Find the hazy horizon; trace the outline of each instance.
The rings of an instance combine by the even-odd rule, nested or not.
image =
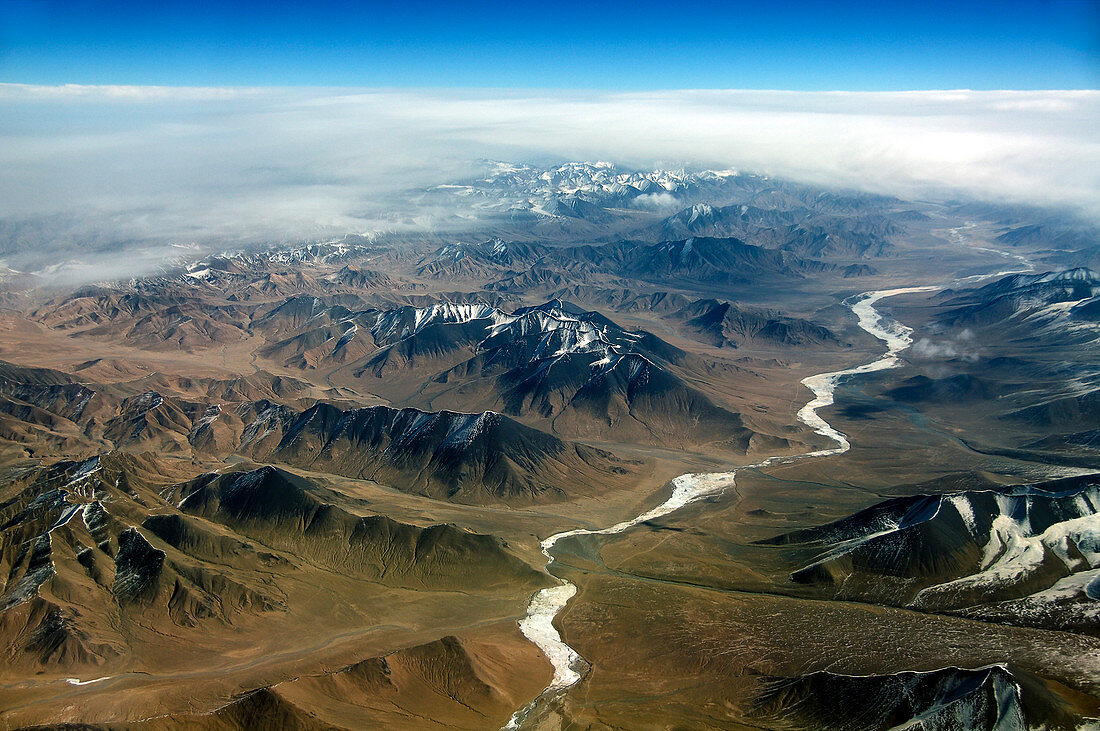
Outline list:
[[[628,169],[736,169],[808,183],[907,197],[942,199],[962,196],[992,202],[1057,206],[1100,220],[1100,140],[1100,91],[910,92],[671,91],[623,93],[477,90],[443,91],[253,88],[35,86],[0,84],[0,163],[7,172],[0,184],[0,220],[8,221],[0,255],[17,268],[28,247],[36,258],[78,257],[85,249],[192,244],[213,248],[325,238],[344,234],[434,230],[432,221],[454,213],[418,207],[409,192],[456,181],[475,172],[479,160],[532,163],[606,160]]]

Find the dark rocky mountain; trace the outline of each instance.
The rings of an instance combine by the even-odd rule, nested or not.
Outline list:
[[[615,217],[603,206],[589,201],[579,195],[569,195],[553,201],[547,208],[547,212],[553,215],[579,219],[595,223],[607,223]],[[625,187],[622,192],[626,193]]]
[[[364,479],[370,479],[408,491],[460,502],[531,502],[559,500],[571,495],[594,492],[638,465],[585,445],[568,443],[496,413],[467,414],[444,411],[433,413],[416,410],[376,407],[342,411],[325,403],[294,416],[278,409],[265,412],[245,432],[241,451],[259,460],[273,461]]]
[[[737,238],[690,237],[653,243],[623,239],[612,243],[574,246],[540,247],[498,242],[476,246],[461,244],[444,246],[421,262],[418,272],[422,276],[488,280],[490,289],[521,292],[523,286],[551,287],[563,285],[563,276],[575,283],[598,279],[602,286],[629,278],[666,283],[671,278],[678,281],[711,284],[745,283],[761,279],[799,278],[808,273],[833,269],[831,265],[787,252],[748,244]]]
[[[724,285],[772,280],[782,278],[800,278],[810,272],[829,270],[831,266],[823,263],[804,259],[786,252],[772,250],[748,244],[737,238],[716,238],[694,237],[687,239],[633,247],[619,256],[630,275],[640,279],[666,282],[670,280]]]
[[[975,290],[947,295],[944,304],[950,308],[939,320],[946,325],[956,327],[984,327],[1006,324],[1029,328],[1055,329],[1062,335],[1094,339],[1100,334],[1097,330],[1094,313],[1096,299],[1100,294],[1100,275],[1085,267],[1058,272],[1010,275]]]
[[[169,489],[164,493],[182,513],[232,528],[237,533],[272,549],[290,552],[329,570],[401,586],[450,588],[491,587],[495,584],[539,583],[537,572],[506,551],[500,539],[471,533],[450,525],[436,525],[424,528],[398,522],[382,515],[358,516],[320,499],[312,490],[309,482],[272,466],[249,471],[225,474],[210,473]],[[170,524],[158,515],[146,524],[165,540],[178,547],[197,533],[189,518],[179,518]]]
[[[1092,633],[1098,632],[1100,545],[1100,483],[1094,475],[1029,485],[897,498],[879,504],[834,523],[789,534],[765,541],[775,545],[821,546],[821,553],[813,562],[791,574],[793,582],[815,586],[839,596],[914,607],[928,611],[949,611],[996,621]]]
[[[1070,226],[1039,223],[1016,226],[997,236],[995,240],[997,243],[1015,247],[1027,247],[1072,250],[1086,249],[1100,244],[1096,231]]]
[[[28,369],[0,363],[0,425],[6,425],[5,440],[25,454],[55,451],[93,454],[106,448],[222,458],[239,452],[258,459],[327,469],[333,473],[372,479],[410,491],[469,502],[558,500],[576,491],[605,489],[637,466],[598,449],[567,442],[496,413],[469,414],[380,407],[344,411],[323,402],[303,412],[293,407],[301,393],[293,379],[255,377],[235,383],[214,381],[179,383],[177,379],[164,379],[164,392],[194,391],[196,399],[149,390],[125,396],[129,386],[85,386],[59,371]],[[252,400],[253,394],[273,397]]]
[[[931,671],[855,676],[823,671],[793,678],[772,680],[757,699],[750,718],[768,725],[779,724],[786,729],[816,729],[825,727],[846,731],[870,731],[887,728],[912,728],[927,731],[950,731],[954,729],[1024,729],[1038,726],[1068,730],[1077,728],[1086,721],[1075,706],[1051,690],[1042,679],[1008,666],[996,665],[973,669],[950,667]]]
[[[844,217],[843,224],[837,216],[817,213],[808,208],[763,208],[745,204],[717,207],[706,204],[695,204],[665,219],[660,226],[658,235],[661,240],[677,240],[689,237],[736,237],[749,243],[771,249],[784,250],[803,257],[821,258],[830,257],[857,258],[884,256],[893,249],[892,239],[903,233],[904,229],[896,217],[877,213]]]
[[[933,403],[956,404],[986,400],[992,396],[992,389],[990,384],[981,378],[968,373],[963,373],[939,378],[933,378],[923,375],[919,375],[906,379],[899,385],[887,391],[887,395],[896,400],[905,403]]]
[[[712,299],[694,301],[674,313],[674,317],[683,320],[685,328],[701,337],[705,341],[717,346],[739,347],[751,343],[770,345],[803,347],[825,345],[841,346],[841,341],[828,329],[804,319],[787,317],[775,313],[745,308],[729,302]]]
[[[432,278],[471,279],[485,279],[509,270],[528,267],[536,262],[545,254],[546,248],[538,245],[519,242],[507,242],[500,239],[492,239],[484,242],[447,244],[421,259],[416,270],[419,275]]]
[[[414,288],[414,285],[408,282],[394,277],[382,271],[368,268],[358,265],[349,264],[324,278],[326,281],[339,288],[345,288],[352,291],[365,290],[380,290],[388,292]]]
[[[255,352],[276,367],[309,370],[346,368],[365,392],[385,391],[392,403],[436,410],[497,410],[567,437],[742,452],[750,448],[789,445],[772,427],[747,423],[740,414],[718,403],[697,385],[711,376],[716,365],[676,348],[647,331],[628,331],[601,314],[555,300],[509,312],[482,302],[438,302],[429,306],[353,309],[346,298],[297,295],[252,310],[249,333],[264,333],[268,341]],[[73,377],[54,376],[59,384],[10,393],[0,412],[13,442],[49,441],[55,449],[82,445],[90,452],[107,445],[118,448],[227,456],[238,447],[249,417],[264,409],[247,405],[262,401],[297,406],[300,399],[324,397],[339,401],[345,391],[335,388],[319,389],[294,379],[260,373],[245,379],[169,379],[153,375],[105,386]],[[701,312],[691,323],[709,338],[741,343],[751,338],[777,345],[805,344],[825,334],[809,323],[775,316],[754,324],[718,311]],[[649,307],[669,309],[685,299],[668,293],[636,294],[605,292],[624,312]]]
[[[358,373],[383,378],[415,368],[424,373],[434,402],[459,397],[512,415],[545,421],[568,436],[687,446],[705,445],[744,452],[749,446],[784,445],[786,441],[757,434],[744,423],[740,415],[722,407],[685,380],[681,373],[705,366],[696,358],[645,331],[626,331],[601,314],[555,300],[536,307],[520,308],[509,314],[485,305],[438,305],[431,308],[404,308],[382,314],[371,333],[382,347],[359,368]]]
[[[554,267],[549,267],[536,265],[521,272],[509,273],[498,280],[487,284],[486,289],[495,291],[516,292],[527,292],[543,290],[554,290],[571,286],[574,281],[574,277],[562,272]]]

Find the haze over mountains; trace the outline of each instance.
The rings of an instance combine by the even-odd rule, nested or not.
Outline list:
[[[7,668],[0,682],[0,727],[77,723],[95,728],[420,727],[502,728],[518,710],[521,727],[700,728],[918,727],[1077,728],[1100,717],[1097,481],[1100,377],[1096,228],[1066,212],[840,190],[737,171],[634,169],[599,162],[491,164],[404,191],[430,222],[293,243],[182,249],[144,276],[58,278],[70,263],[0,274],[0,640]],[[888,334],[897,362],[829,380],[829,400],[812,411],[851,443],[848,451],[806,414],[807,378],[877,362],[886,347],[869,322]],[[569,666],[538,642],[553,634],[581,659]],[[575,590],[557,613],[540,615],[544,592]],[[714,486],[699,499],[677,498],[694,485]],[[578,682],[554,685],[564,666]],[[25,262],[51,256],[24,246]]]
[[[456,216],[470,223],[478,197],[438,196],[432,189],[485,177],[476,160],[506,160],[525,191],[547,166],[514,164],[509,161],[614,160],[636,168],[738,169],[816,183],[828,190],[853,189],[917,199],[975,198],[994,203],[1068,205],[1096,219],[1097,184],[1087,171],[1096,167],[1093,138],[1100,107],[1096,91],[975,91],[880,93],[817,93],[701,90],[639,93],[399,91],[78,86],[47,87],[10,84],[0,87],[0,99],[12,113],[4,116],[4,208],[0,209],[6,265],[21,271],[39,271],[76,257],[83,265],[62,267],[54,276],[84,281],[148,272],[181,251],[172,245],[218,248],[390,232],[409,233],[452,230]],[[678,198],[655,216],[659,222],[696,203],[720,207],[733,203],[719,197],[688,200],[657,191],[650,204]],[[567,195],[547,202],[549,214],[570,210]],[[19,154],[27,131],[36,132],[34,155]],[[567,172],[560,174],[563,189],[574,188]],[[177,127],[182,114],[194,125]],[[90,137],[102,145],[82,145]]]

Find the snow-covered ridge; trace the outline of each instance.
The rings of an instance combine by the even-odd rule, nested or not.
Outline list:
[[[305,434],[313,432],[322,436],[326,445],[349,435],[357,441],[362,434],[384,435],[390,441],[385,447],[386,453],[395,454],[429,445],[436,451],[463,452],[481,436],[505,422],[507,418],[495,411],[459,412],[447,410],[425,411],[411,407],[399,409],[381,405],[339,411],[329,405],[317,405],[304,412],[294,413],[284,407],[272,406],[257,416],[244,430],[242,444],[256,444],[278,430],[281,444],[294,444]],[[324,421],[333,416],[339,417],[330,426]]]
[[[837,522],[778,538],[805,545],[824,543],[826,548],[813,562],[791,574],[796,582],[825,583],[843,594],[850,585],[868,589],[853,589],[862,597],[910,606],[921,610],[959,612],[972,617],[1052,628],[1090,627],[1100,620],[1100,478],[1081,477],[1047,488],[1024,486],[975,490],[891,499]],[[845,577],[860,575],[852,584]]]
[[[478,303],[451,303],[447,302],[425,307],[416,307],[408,306],[382,312],[377,317],[371,331],[376,342],[380,344],[391,344],[412,336],[433,325],[442,324],[459,324],[482,320],[486,320],[494,324],[508,317],[494,306]]]
[[[470,445],[488,428],[500,421],[500,415],[492,411],[476,413],[455,412],[451,411],[426,412],[415,409],[403,409],[394,414],[392,423],[393,437],[391,449],[400,448],[412,442],[422,433],[433,430],[440,423],[446,426],[446,434],[440,444],[440,448],[453,449],[462,449]]]
[[[502,210],[526,211],[545,216],[554,216],[558,204],[577,200],[604,205],[621,205],[636,200],[659,200],[666,203],[678,194],[701,187],[719,185],[741,174],[732,170],[691,172],[683,170],[629,170],[620,168],[609,162],[571,162],[549,168],[491,161],[486,163],[486,172],[482,177],[436,187],[430,190],[440,195],[473,199],[475,207]]]
[[[431,256],[430,261],[452,263],[458,262],[472,254],[480,255],[499,260],[505,258],[509,251],[508,243],[500,239],[491,239],[486,241],[477,243],[469,243],[463,242],[447,244],[441,247]]]
[[[980,572],[951,582],[950,586],[987,584],[1000,585],[1021,579],[1030,571],[1037,569],[1046,556],[1056,556],[1070,572],[1100,567],[1100,481],[1057,493],[1030,488],[967,491],[915,497],[907,501],[896,501],[898,508],[871,516],[875,519],[863,527],[862,535],[847,537],[854,528],[838,528],[836,545],[811,566],[839,558],[871,542],[888,543],[883,538],[934,520],[948,520],[950,513],[958,517],[970,537],[984,547]],[[924,590],[935,593],[949,584]]]
[[[918,604],[962,589],[1001,588],[1026,580],[1054,555],[1064,566],[1067,574],[1078,575],[1079,589],[1095,600],[1100,583],[1094,581],[1093,570],[1100,569],[1100,484],[1094,484],[1078,490],[1056,495],[1034,492],[1018,494],[984,494],[986,503],[991,497],[997,508],[978,510],[979,521],[975,521],[973,502],[982,497],[982,493],[958,494],[944,497],[940,503],[959,512],[975,540],[984,545],[981,566],[977,573],[922,590],[913,601]],[[1090,595],[1089,583],[1097,583]],[[1100,604],[1094,613],[1100,618]]]
[[[644,193],[661,191],[666,192],[677,190],[692,182],[696,175],[682,171],[655,170],[651,171],[631,171],[623,170],[608,162],[571,162],[556,167],[545,169],[527,165],[496,163],[485,178],[477,181],[491,187],[502,187],[534,195],[574,195],[581,193],[618,194],[630,186]]]
[[[285,266],[334,264],[350,259],[361,258],[371,251],[370,247],[339,241],[320,243],[263,250],[226,250],[194,260],[179,258],[169,264],[183,270],[179,277],[185,280],[213,282],[220,277],[233,275],[236,266],[247,268],[269,264],[277,264]]]
[[[1026,327],[1033,333],[1046,333],[1062,337],[1068,334],[1091,340],[1100,337],[1100,274],[1086,268],[1077,268],[1063,271],[1054,271],[1037,274],[1014,274],[972,291],[964,293],[947,303],[960,306],[946,314],[948,322],[968,323],[972,321],[1003,320]]]
[[[413,336],[434,325],[479,323],[484,329],[484,338],[478,343],[479,348],[497,347],[537,338],[530,356],[531,361],[553,359],[572,354],[592,354],[601,368],[611,366],[630,351],[644,335],[619,329],[597,313],[578,312],[564,303],[554,301],[535,308],[525,308],[510,314],[489,305],[444,303],[422,308],[405,307],[380,313],[370,331],[378,345],[392,345]]]
[[[782,718],[782,726],[798,727],[828,709],[836,728],[890,728],[894,731],[909,729],[924,731],[989,728],[1001,731],[1022,731],[1029,728],[1022,686],[1006,664],[995,664],[972,669],[952,666],[926,671],[904,671],[890,674],[854,675],[825,670],[769,683],[765,691],[766,704],[773,710],[765,718],[773,721]],[[908,718],[898,725],[894,725],[899,718]]]
[[[981,299],[989,301],[998,296],[1014,297],[1022,304],[1042,304],[1080,300],[1100,295],[1100,274],[1086,268],[1080,267],[1062,271],[1050,271],[1038,274],[1014,274],[987,285],[977,290],[975,294]]]
[[[41,492],[11,520],[34,520],[35,516],[52,513],[58,515],[44,531],[28,541],[29,549],[26,560],[26,571],[19,579],[0,590],[0,612],[35,598],[43,584],[56,574],[53,552],[53,533],[80,515],[89,531],[94,527],[88,523],[88,502],[94,490],[94,478],[101,469],[101,459],[97,456],[78,462],[72,463],[53,479],[64,484]]]

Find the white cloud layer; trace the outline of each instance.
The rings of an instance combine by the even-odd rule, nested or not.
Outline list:
[[[1100,91],[829,93],[742,91],[680,91],[637,93],[440,91],[436,92],[0,85],[0,255],[36,242],[103,250],[121,241],[239,242],[296,239],[394,228],[392,212],[412,218],[403,190],[452,181],[482,157],[514,161],[603,159],[629,166],[696,166],[752,170],[803,181],[904,195],[972,195],[988,199],[1069,206],[1100,221]]]

